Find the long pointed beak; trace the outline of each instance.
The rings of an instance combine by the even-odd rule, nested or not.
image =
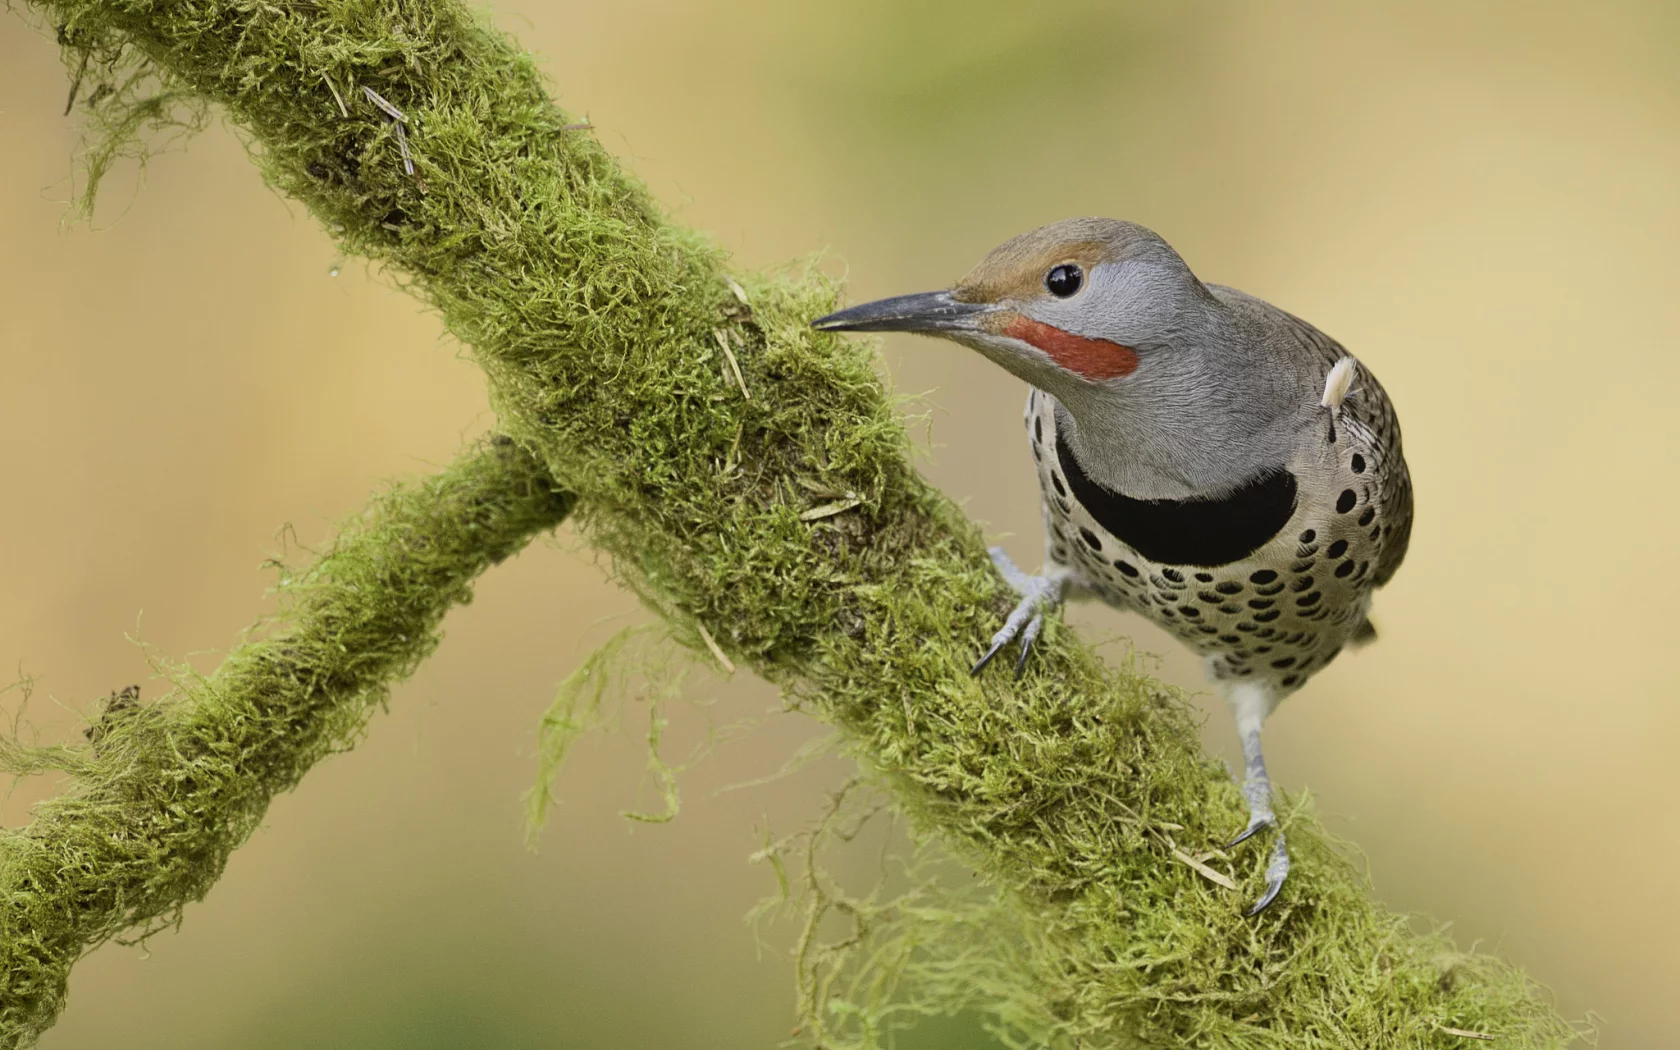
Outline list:
[[[825,331],[887,331],[922,332],[975,331],[980,317],[997,309],[993,304],[957,301],[948,290],[891,297],[862,304],[819,318],[811,323],[812,328]]]

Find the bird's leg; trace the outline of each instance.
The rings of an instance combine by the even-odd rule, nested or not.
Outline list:
[[[1249,825],[1229,844],[1233,848],[1267,827],[1277,827],[1271,800],[1271,787],[1261,744],[1261,725],[1274,703],[1270,691],[1255,683],[1244,682],[1230,688],[1227,698],[1234,711],[1244,754],[1245,774],[1241,788],[1249,809]],[[1284,835],[1279,828],[1266,871],[1267,885],[1263,894],[1245,913],[1251,916],[1266,908],[1277,896],[1288,874],[1290,866]]]
[[[1016,677],[1020,675],[1032,646],[1042,631],[1045,612],[1060,604],[1073,573],[1067,566],[1055,565],[1041,575],[1031,575],[1018,568],[1001,547],[992,547],[988,553],[1007,582],[1022,597],[1001,628],[993,637],[989,647],[970,672],[977,675],[1003,647],[1018,636],[1021,640],[1021,650],[1016,666]]]

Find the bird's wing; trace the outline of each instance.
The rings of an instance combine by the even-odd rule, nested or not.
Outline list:
[[[1399,568],[1408,549],[1413,517],[1413,498],[1409,471],[1403,455],[1397,418],[1385,391],[1367,370],[1343,406],[1342,421],[1354,439],[1365,447],[1364,454],[1378,481],[1379,512],[1383,530],[1373,575],[1373,586],[1380,587],[1387,583]]]
[[[1383,530],[1379,538],[1373,585],[1381,588],[1399,569],[1409,546],[1413,517],[1412,486],[1404,455],[1398,417],[1389,395],[1371,370],[1362,362],[1340,407],[1340,421],[1362,453],[1377,483],[1379,519]],[[1316,357],[1326,377],[1338,361],[1351,356],[1340,343],[1302,319],[1273,307],[1286,327],[1302,345],[1303,350]]]
[[[1403,452],[1400,426],[1392,401],[1372,371],[1362,362],[1342,405],[1340,418],[1360,448],[1378,483],[1379,512],[1383,528],[1372,581],[1375,586],[1384,586],[1400,567],[1408,548],[1413,518],[1412,486]],[[1297,345],[1302,357],[1317,371],[1321,382],[1340,359],[1351,356],[1341,344],[1308,322],[1257,297],[1226,286],[1208,286],[1227,305],[1256,314],[1280,337]]]

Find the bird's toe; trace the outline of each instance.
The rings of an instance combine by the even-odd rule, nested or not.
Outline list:
[[[1275,901],[1286,880],[1291,866],[1283,834],[1280,832],[1274,845],[1272,857],[1266,869],[1267,885],[1262,895],[1244,914],[1250,917],[1256,915]]]
[[[1019,679],[1022,675],[1032,649],[1042,630],[1045,618],[1043,613],[1037,613],[1030,620],[1022,636],[1019,656],[1015,668],[1015,678]]]
[[[1276,898],[1280,892],[1284,882],[1283,877],[1269,881],[1265,891],[1259,899],[1245,911],[1245,917],[1253,917],[1269,906]]]
[[[1017,566],[1001,546],[995,546],[988,549],[988,554],[998,571],[1016,592],[1024,595],[1032,578]]]
[[[987,665],[1007,643],[1009,639],[1005,637],[1000,640],[996,638],[971,669],[971,676],[978,676]]]
[[[1269,812],[1256,812],[1251,815],[1250,821],[1246,828],[1227,845],[1227,849],[1233,848],[1249,839],[1259,832],[1275,824],[1275,817]]]

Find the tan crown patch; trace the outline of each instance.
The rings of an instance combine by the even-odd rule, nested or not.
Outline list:
[[[1050,295],[1044,284],[1045,275],[1053,266],[1064,263],[1076,263],[1087,271],[1110,256],[1110,247],[1098,240],[1068,241],[1040,229],[1009,241],[990,253],[956,284],[951,295],[959,301],[974,303],[998,303],[1006,300],[1023,301]]]

